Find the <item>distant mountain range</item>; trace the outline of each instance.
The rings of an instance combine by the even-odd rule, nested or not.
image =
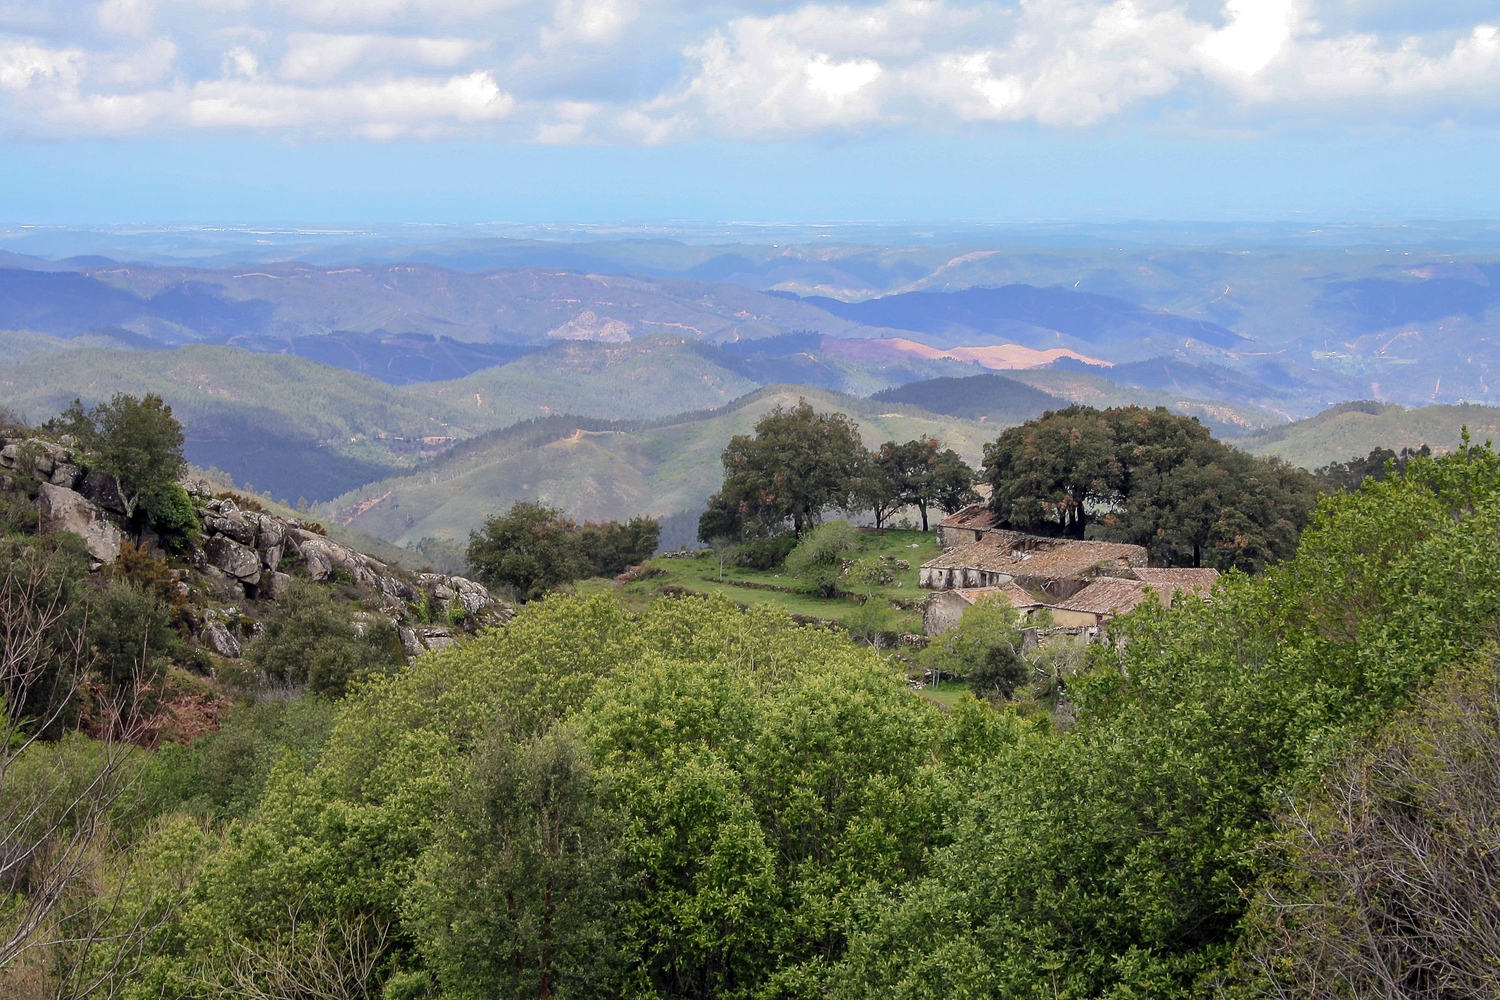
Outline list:
[[[905,356],[860,362],[823,351],[824,338],[810,333],[714,346],[683,336],[655,336],[622,343],[553,342],[504,365],[488,367],[458,379],[398,385],[301,357],[201,344],[151,351],[79,345],[92,337],[65,341],[36,334],[0,334],[0,358],[20,352],[20,360],[0,365],[0,399],[37,421],[59,412],[75,395],[92,404],[119,392],[157,392],[170,403],[186,428],[188,458],[203,467],[214,466],[281,498],[321,501],[416,467],[460,442],[503,428],[556,415],[597,421],[662,419],[685,412],[718,410],[768,385],[798,383],[807,390],[866,395],[910,383],[914,393],[936,376],[953,399],[969,398],[973,381],[973,365]],[[1273,414],[1225,402],[1115,385],[1094,368],[1087,373],[1045,370],[1009,373],[1018,399],[1007,406],[969,412],[945,410],[936,396],[909,399],[933,412],[985,422],[991,432],[1075,400],[1107,405],[1130,402],[1170,407],[1199,416],[1221,433],[1246,434],[1279,422]]]
[[[146,347],[162,343],[207,342],[310,356],[398,383],[460,377],[559,338],[617,341],[671,332],[719,345],[810,331],[842,340],[909,342],[996,367],[1019,364],[1017,350],[1071,353],[1088,362],[1112,362],[1115,381],[1170,390],[1158,373],[1174,365],[1175,388],[1205,394],[1181,380],[1182,364],[1223,376],[1211,395],[1301,418],[1345,399],[1365,397],[1408,404],[1500,399],[1492,373],[1500,361],[1500,251],[1459,247],[1438,252],[1429,234],[1406,251],[1393,246],[1248,245],[1244,246],[1059,245],[1053,233],[1046,247],[963,245],[691,245],[665,240],[457,240],[428,244],[332,242],[297,246],[312,262],[268,260],[277,250],[240,245],[212,267],[122,263],[95,254],[52,261],[0,252],[0,328]],[[826,372],[808,381],[832,385]]]
[[[824,296],[803,297],[784,292],[771,293],[812,304],[834,315],[870,327],[897,329],[932,335],[939,344],[958,345],[997,340],[1034,347],[1055,347],[1060,339],[1141,357],[1169,353],[1193,341],[1229,351],[1246,343],[1246,338],[1216,323],[1146,308],[1117,298],[1058,287],[1041,288],[1021,283],[995,288],[975,287],[945,292],[913,291],[848,303]]]
[[[878,429],[904,427],[978,447],[1006,426],[1067,403],[1165,405],[1257,450],[1316,465],[1385,446],[1456,441],[1456,419],[1489,428],[1492,410],[1382,409],[1388,404],[1500,400],[1490,374],[1500,363],[1500,267],[1479,250],[1301,247],[1072,247],[695,245],[639,239],[561,244],[496,240],[399,249],[319,248],[313,262],[258,259],[248,249],[206,267],[125,263],[94,255],[51,261],[0,252],[0,402],[42,420],[78,396],[92,403],[115,392],[161,392],[185,423],[189,458],[289,500],[332,501],[343,511],[378,499],[384,483],[402,509],[381,500],[351,517],[390,538],[412,540],[416,531],[459,536],[505,498],[554,496],[579,518],[643,510],[685,519],[716,479],[718,439],[767,399],[819,398]],[[1329,405],[1365,397],[1381,401],[1324,414]],[[446,500],[423,475],[459,484]]]

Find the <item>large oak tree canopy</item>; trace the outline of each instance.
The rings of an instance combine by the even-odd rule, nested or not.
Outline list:
[[[1010,429],[986,449],[982,479],[992,487],[991,508],[1003,524],[1027,531],[1076,537],[1095,536],[1147,546],[1161,562],[1252,570],[1291,553],[1316,501],[1316,483],[1308,473],[1278,460],[1257,458],[1214,439],[1196,419],[1172,414],[1164,408],[1121,407],[1102,410],[1074,405]]]
[[[868,455],[860,439],[857,424],[844,414],[818,412],[804,400],[790,410],[778,406],[756,424],[754,435],[736,435],[721,454],[726,478],[704,517],[715,515],[729,528],[736,520],[741,524],[757,524],[769,529],[789,520],[796,535],[818,522],[827,508],[854,510],[859,504],[861,481]],[[739,531],[722,530],[723,535]]]

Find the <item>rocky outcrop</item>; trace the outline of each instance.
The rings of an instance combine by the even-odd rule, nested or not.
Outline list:
[[[102,511],[82,495],[70,489],[44,482],[40,486],[38,506],[45,525],[51,530],[69,531],[80,536],[92,557],[102,563],[114,562],[119,556],[124,535],[117,526],[105,517]]]
[[[445,615],[450,621],[454,616],[453,609],[455,601],[462,608],[465,617],[477,617],[498,608],[509,608],[498,601],[482,585],[462,577],[437,574],[419,574],[418,581],[441,605]]]
[[[199,637],[202,642],[219,655],[231,659],[239,659],[243,654],[242,647],[238,639],[221,624],[214,622],[210,622],[203,627]]]
[[[285,570],[298,568],[313,582],[327,583],[341,580],[373,590],[384,598],[383,613],[395,623],[409,656],[457,644],[460,626],[466,631],[480,624],[502,624],[514,615],[513,607],[497,599],[482,585],[466,578],[440,574],[419,574],[414,582],[381,561],[335,541],[295,520],[243,509],[234,500],[214,497],[208,484],[189,484],[189,493],[204,498],[200,514],[203,526],[203,562],[245,585],[246,595],[274,599],[282,595],[295,578]]]
[[[72,451],[59,444],[39,438],[32,438],[0,442],[0,466],[51,484],[71,489],[77,480],[78,471]]]
[[[205,556],[211,565],[246,584],[257,585],[262,574],[262,562],[258,552],[226,535],[215,535],[207,539],[203,546]]]
[[[381,617],[395,625],[410,656],[451,646],[476,627],[504,623],[514,615],[513,607],[494,598],[481,584],[459,577],[427,573],[415,578],[327,537],[313,526],[257,509],[257,504],[221,495],[205,481],[181,484],[195,503],[202,533],[196,536],[173,538],[174,551],[193,567],[174,571],[183,600],[198,607],[216,601],[280,599],[299,575],[319,583],[349,583],[366,589],[367,610],[356,615]],[[35,501],[46,528],[80,535],[97,565],[119,560],[125,536],[125,503],[114,478],[96,470],[84,472],[70,440],[0,439],[0,489],[21,490]],[[225,659],[240,659],[247,634],[242,616],[221,619],[210,609],[191,628],[200,646]],[[164,559],[156,536],[145,531],[141,543]]]

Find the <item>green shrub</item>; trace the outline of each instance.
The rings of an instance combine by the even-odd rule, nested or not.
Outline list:
[[[154,681],[166,667],[167,657],[180,641],[172,628],[170,608],[155,594],[127,581],[115,580],[91,599],[88,630],[89,640],[95,655],[95,669],[108,684],[116,688],[126,688],[137,679],[146,683]]]
[[[333,603],[325,590],[298,580],[279,601],[283,613],[265,623],[264,634],[249,645],[245,655],[273,683],[330,697],[341,697],[351,684],[369,675],[391,673],[405,665],[404,651],[394,628],[386,621],[371,622],[361,634],[351,616]]]
[[[798,540],[795,535],[788,533],[749,540],[739,546],[733,558],[733,564],[740,567],[762,571],[770,571],[781,567],[790,553],[797,547]]]
[[[164,545],[169,549],[178,550],[184,548],[184,543],[198,541],[201,536],[201,527],[192,498],[177,484],[171,483],[152,493],[146,500],[145,507],[149,526],[162,537]]]
[[[801,578],[817,589],[824,597],[836,596],[843,569],[844,554],[855,549],[858,537],[858,531],[847,521],[835,520],[823,523],[805,534],[795,549],[786,557],[785,568],[787,573]]]

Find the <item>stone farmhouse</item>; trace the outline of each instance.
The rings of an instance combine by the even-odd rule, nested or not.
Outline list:
[[[1144,601],[1151,590],[1170,604],[1179,592],[1197,596],[1208,596],[1219,573],[1211,569],[1149,568],[1145,548],[1126,544],[1038,537],[997,527],[987,507],[972,505],[944,520],[938,527],[938,538],[948,551],[920,566],[919,585],[934,592],[924,604],[924,631],[931,636],[957,625],[965,608],[985,599],[1004,599],[1025,618],[1045,607],[1057,628],[1093,630]]]
[[[1145,548],[1129,544],[1036,537],[1013,531],[989,530],[980,540],[960,544],[920,567],[919,586],[933,590],[1001,586],[1010,581],[1041,590],[1058,599],[1069,597],[1093,577],[1122,574],[1135,567],[1145,567],[1148,560]]]

